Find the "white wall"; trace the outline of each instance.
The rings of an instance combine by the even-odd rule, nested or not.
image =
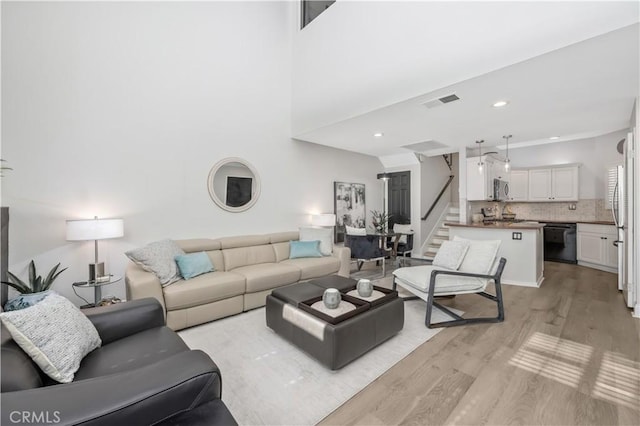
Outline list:
[[[87,265],[93,258],[92,243],[65,242],[65,218],[122,217],[125,223],[125,238],[100,242],[101,257],[111,272],[122,275],[126,262],[124,250],[163,238],[212,237],[289,230],[308,223],[308,213],[333,212],[333,180],[366,183],[367,210],[381,209],[381,193],[376,176],[382,165],[375,158],[291,140],[291,37],[296,8],[289,2],[101,3],[2,3],[2,156],[15,169],[2,178],[2,204],[10,207],[10,270],[21,276],[28,261],[33,258],[42,274],[59,261],[69,268],[54,285],[55,290],[71,296],[71,283],[87,278]],[[244,213],[226,213],[212,202],[207,191],[207,174],[216,161],[231,156],[242,157],[254,165],[262,179],[262,193],[255,207]],[[125,295],[123,283],[105,287],[103,294]],[[91,300],[91,291],[82,293]]]
[[[617,152],[616,145],[621,139],[626,137],[626,130],[592,138],[567,142],[554,143],[510,150],[511,165],[515,168],[565,164],[570,163],[581,163],[579,171],[579,198],[584,199],[602,199],[605,195],[605,175],[607,167],[623,161],[622,155]]]

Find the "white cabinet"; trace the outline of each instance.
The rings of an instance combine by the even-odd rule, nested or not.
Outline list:
[[[589,224],[578,223],[577,228],[577,260],[580,265],[591,267],[611,272],[617,272],[617,248],[612,244],[617,238],[617,232],[615,226],[611,225]]]
[[[551,201],[551,169],[531,169],[529,172],[529,194],[528,199],[531,201]]]
[[[552,168],[552,199],[555,201],[578,201],[579,192],[578,179],[578,167],[565,167],[561,168]]]
[[[528,201],[529,177],[529,170],[513,170],[510,172],[509,185],[509,201]]]
[[[528,200],[531,201],[578,201],[578,194],[579,190],[578,183],[578,166],[570,166],[568,167],[559,167],[539,169],[530,169],[529,174],[528,191],[529,189]]]
[[[504,168],[504,161],[490,155],[482,157],[483,167],[480,173],[478,164],[481,158],[477,157],[467,158],[467,200],[472,201],[486,200],[493,201],[493,179],[508,180],[507,174]]]

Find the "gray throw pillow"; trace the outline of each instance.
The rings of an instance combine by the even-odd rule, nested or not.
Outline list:
[[[162,286],[166,286],[180,279],[178,267],[175,260],[176,256],[187,254],[172,240],[166,239],[160,241],[154,242],[142,247],[125,252],[125,255],[135,263],[147,271],[152,272],[158,277]]]
[[[89,319],[72,303],[64,297],[52,291],[48,296],[38,303],[25,309],[0,313],[0,319],[8,330],[14,340],[48,376],[57,381],[63,383],[72,382],[82,360],[88,353],[101,346],[101,340],[96,329]]]

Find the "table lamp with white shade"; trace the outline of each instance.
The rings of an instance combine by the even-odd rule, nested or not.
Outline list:
[[[94,240],[95,248],[95,260],[93,264],[89,264],[89,282],[96,282],[107,281],[111,278],[105,274],[104,262],[99,262],[98,253],[98,240],[117,238],[123,237],[123,219],[100,219],[96,216],[94,219],[76,220],[66,220],[66,241],[85,241]]]
[[[311,218],[311,222],[312,226],[325,227],[332,227],[336,225],[336,214],[313,214]]]

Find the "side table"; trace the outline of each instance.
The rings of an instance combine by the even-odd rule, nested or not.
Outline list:
[[[117,277],[111,276],[108,281],[82,281],[73,283],[74,291],[75,293],[75,288],[94,288],[94,303],[89,305],[88,307],[92,307],[97,305],[102,298],[102,287],[108,285],[113,284],[122,280],[121,276]]]

